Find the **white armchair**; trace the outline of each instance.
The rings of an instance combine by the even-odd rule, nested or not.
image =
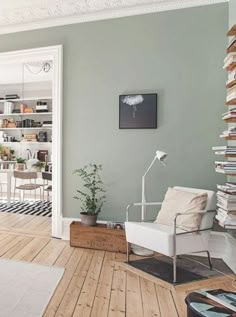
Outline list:
[[[126,211],[126,220],[125,225],[127,245],[127,262],[129,262],[129,244],[131,243],[173,258],[173,283],[176,283],[176,264],[177,256],[182,254],[202,252],[206,252],[208,257],[210,269],[212,266],[210,255],[208,248],[208,243],[210,235],[210,232],[213,226],[213,222],[215,214],[216,204],[215,192],[213,191],[200,189],[181,187],[174,187],[174,189],[192,192],[198,194],[203,193],[207,193],[208,197],[205,210],[200,211],[197,213],[202,214],[201,223],[198,231],[188,231],[177,228],[176,222],[178,217],[183,217],[192,213],[177,213],[173,222],[173,226],[170,226],[156,223],[146,222],[143,218],[141,222],[129,222],[129,216],[130,208],[133,206],[157,206],[162,204],[161,202],[145,203],[133,203],[127,206]]]

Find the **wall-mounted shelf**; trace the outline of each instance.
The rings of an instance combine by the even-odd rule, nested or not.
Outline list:
[[[230,173],[226,171],[217,169],[215,169],[215,172],[219,173],[224,174],[227,176],[236,176],[236,172],[234,173]]]
[[[230,123],[235,123],[236,122],[236,118],[230,118],[228,119],[224,119],[225,122]]]
[[[12,99],[0,99],[0,103],[11,102],[20,102],[25,101],[23,102],[30,101],[35,101],[48,100],[52,100],[52,97],[48,96],[44,96],[46,97],[28,97],[24,98]]]
[[[22,142],[0,142],[1,145],[13,145],[18,144],[16,145],[29,144],[41,144],[39,145],[46,144],[52,144],[52,142],[38,142],[26,141],[28,142],[24,141],[20,141]]]
[[[226,83],[226,88],[230,88],[234,86],[235,84],[236,86],[236,79],[232,81],[227,84]]]
[[[232,99],[230,101],[226,102],[226,105],[236,105],[236,98]]]
[[[20,128],[0,128],[0,132],[2,130],[6,131],[10,130],[8,131],[15,130],[50,130],[53,128],[51,127],[34,127],[30,128],[22,127]]]
[[[236,24],[235,24],[230,28],[232,29],[228,30],[227,35],[228,36],[236,36]]]
[[[52,112],[35,112],[31,113],[17,113],[3,114],[5,113],[1,114],[0,113],[0,117],[11,117],[15,116],[13,117],[18,116],[18,117],[21,116],[39,116],[52,115]]]

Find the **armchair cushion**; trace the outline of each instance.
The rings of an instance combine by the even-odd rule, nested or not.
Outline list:
[[[174,219],[177,213],[197,212],[205,209],[207,201],[208,196],[206,192],[199,193],[195,193],[187,191],[172,188],[168,188],[160,211],[155,221],[156,223],[160,224],[173,226]],[[181,229],[189,231],[190,230],[198,230],[200,226],[202,215],[197,214],[193,214],[181,216],[177,217],[177,227]]]

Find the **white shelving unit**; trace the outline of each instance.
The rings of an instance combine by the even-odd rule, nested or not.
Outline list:
[[[52,99],[50,90],[40,90],[40,82],[36,89],[24,92],[25,96],[23,99],[21,94],[21,98],[13,99],[0,99],[0,120],[3,121],[6,119],[8,120],[12,120],[17,123],[17,121],[22,121],[22,122],[26,119],[30,119],[36,122],[41,122],[41,125],[45,121],[52,121]],[[0,127],[0,131],[2,131],[7,137],[4,136],[4,143],[2,138],[0,142],[0,145],[9,149],[9,148],[14,150],[16,156],[26,157],[26,150],[30,149],[34,151],[47,150],[49,157],[51,157],[52,151],[52,126],[47,126],[25,127],[21,125],[17,127]],[[33,109],[33,112],[15,113],[4,113],[4,102],[11,102],[15,104],[14,109],[20,109],[20,104],[23,103],[29,107]],[[41,130],[47,132],[47,142],[22,141],[24,137],[28,134],[36,134],[36,137]],[[37,101],[43,101],[47,102],[48,106],[48,112],[36,112],[36,107]],[[9,93],[15,93],[14,89],[10,87]],[[15,84],[13,88],[21,87],[21,82],[19,85]],[[10,137],[14,138],[18,141],[11,142]],[[20,90],[16,88],[16,93]],[[1,84],[0,87],[1,90]]]
[[[52,97],[46,96],[48,97],[28,97],[24,98],[12,99],[0,99],[0,103],[9,102],[24,102],[31,101],[46,100],[52,100]]]
[[[3,117],[3,118],[8,117],[20,117],[35,116],[48,116],[50,115],[51,117],[52,113],[53,112],[34,112],[32,113],[19,113],[3,114],[5,113],[1,114],[0,113],[0,118]]]

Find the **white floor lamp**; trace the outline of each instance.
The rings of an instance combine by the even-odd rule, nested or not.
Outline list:
[[[149,166],[145,173],[142,177],[142,204],[146,203],[145,192],[145,178],[149,172],[151,168],[156,160],[159,160],[163,166],[167,166],[166,165],[163,161],[167,158],[167,154],[165,152],[157,150],[156,153],[156,154],[153,160]],[[153,252],[144,248],[137,246],[133,245],[132,248],[133,253],[137,255],[145,256],[149,256],[153,255]],[[141,212],[142,221],[144,221],[146,212],[146,206],[144,205],[142,205],[142,214]]]

